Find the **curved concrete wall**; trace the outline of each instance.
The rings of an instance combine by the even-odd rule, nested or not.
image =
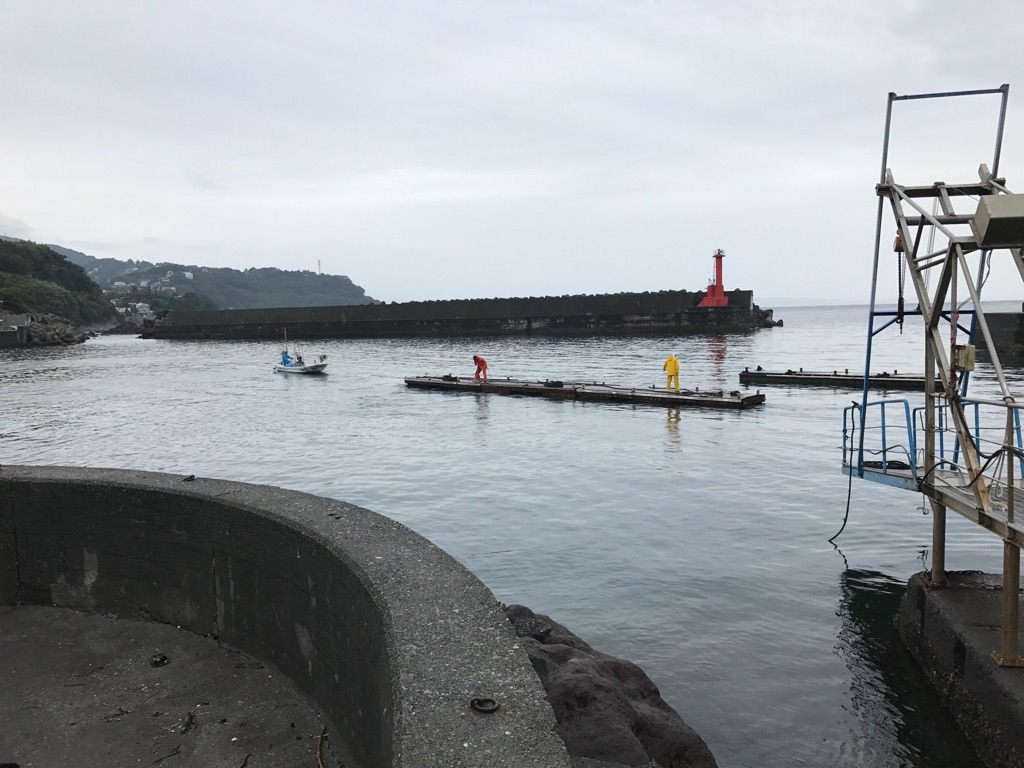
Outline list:
[[[274,665],[317,703],[329,720],[333,745],[351,767],[489,766],[567,768],[570,762],[542,686],[491,592],[453,558],[402,525],[367,510],[325,498],[270,487],[173,475],[118,470],[5,466],[0,469],[0,603],[48,605],[176,624]],[[468,705],[476,697],[495,698],[499,711],[481,715]]]

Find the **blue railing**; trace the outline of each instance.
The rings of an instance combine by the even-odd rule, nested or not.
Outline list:
[[[918,477],[916,442],[916,431],[909,401],[904,399],[892,399],[869,402],[864,406],[857,404],[844,408],[843,427],[843,464],[863,478],[865,467],[886,474],[890,469],[909,470],[916,485]],[[880,457],[877,459],[865,459],[866,455]],[[893,434],[897,434],[897,439],[893,440]],[[892,458],[897,453],[900,458]]]
[[[843,472],[911,489],[918,489],[920,461],[924,458],[918,456],[919,435],[925,435],[926,406],[911,408],[908,400],[894,399],[869,402],[863,407],[856,403],[844,409],[843,426]],[[963,400],[962,405],[966,422],[970,428],[970,438],[985,475],[988,464],[1001,453],[1005,452],[1006,407],[991,402]],[[962,450],[947,403],[936,407],[936,447],[935,466],[957,471],[965,468],[960,466]],[[1016,451],[1018,477],[1024,477],[1024,438],[1019,407],[1012,407],[1013,439]],[[991,477],[994,483],[1004,482],[1002,477]],[[985,406],[999,414],[983,412]],[[907,469],[911,480],[907,483]]]

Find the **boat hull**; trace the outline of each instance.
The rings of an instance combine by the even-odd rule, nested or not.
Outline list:
[[[279,364],[275,364],[273,370],[278,373],[297,374],[318,374],[323,373],[327,365],[326,363],[318,364],[298,366],[286,366]]]

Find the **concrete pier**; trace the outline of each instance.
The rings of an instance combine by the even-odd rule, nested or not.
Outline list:
[[[1000,624],[1002,593],[1001,576],[975,572],[947,572],[948,587],[929,589],[921,573],[911,579],[897,616],[897,625],[901,637],[951,714],[988,768],[1020,768],[1024,763],[1024,668],[998,665],[992,655],[1000,650]]]
[[[271,487],[186,476],[108,469],[3,466],[0,470],[0,606],[49,606],[120,619],[168,624],[277,670],[316,706],[330,734],[330,747],[347,768],[483,768],[569,768],[571,763],[540,681],[493,593],[457,561],[403,525],[365,509],[334,500]],[[252,760],[235,751],[236,766],[289,765],[251,742]],[[20,614],[0,609],[0,636],[13,637]],[[103,700],[116,719],[138,711],[141,704]],[[46,711],[30,708],[16,711],[22,734]],[[231,730],[206,722],[198,733],[231,739]],[[171,671],[185,668],[183,651],[171,651]],[[112,652],[109,661],[88,662],[111,673],[119,662]],[[301,737],[310,738],[309,718],[296,717]],[[156,641],[147,639],[131,655],[137,668],[141,648],[150,649]],[[129,664],[125,682],[146,682]],[[8,740],[9,721],[0,721],[0,746]],[[231,722],[242,717],[238,711],[217,714]],[[63,754],[76,756],[79,745],[68,742]],[[40,642],[63,630],[59,621]],[[185,714],[180,702],[172,707],[177,718]],[[135,756],[154,754],[140,744]],[[74,764],[113,764],[85,759]]]

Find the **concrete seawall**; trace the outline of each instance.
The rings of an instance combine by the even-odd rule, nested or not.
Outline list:
[[[1012,365],[1024,365],[1024,312],[986,313],[986,320],[996,349],[1000,357],[1001,362]],[[987,352],[979,330],[977,346],[979,357],[987,359]]]
[[[349,767],[471,766],[568,768],[571,764],[540,682],[492,593],[452,557],[402,525],[364,509],[329,499],[263,486],[162,474],[118,470],[6,466],[0,469],[0,604],[53,605],[81,611],[174,624],[274,665],[317,704],[331,725],[332,743]],[[475,698],[494,699],[499,708],[483,714],[469,704]]]
[[[1020,768],[1024,760],[1024,669],[998,666],[991,654],[1000,648],[1001,577],[974,572],[949,572],[947,587],[929,590],[919,573],[911,579],[897,616],[897,626],[902,639],[928,678],[945,706],[988,768]]]
[[[439,301],[326,307],[173,312],[142,333],[152,338],[280,339],[287,328],[289,338],[369,338],[536,335],[633,335],[667,333],[708,332],[722,333],[743,331],[772,324],[771,310],[762,310],[754,305],[752,291],[728,291],[729,307],[697,308],[705,293],[681,291],[600,295]]]

